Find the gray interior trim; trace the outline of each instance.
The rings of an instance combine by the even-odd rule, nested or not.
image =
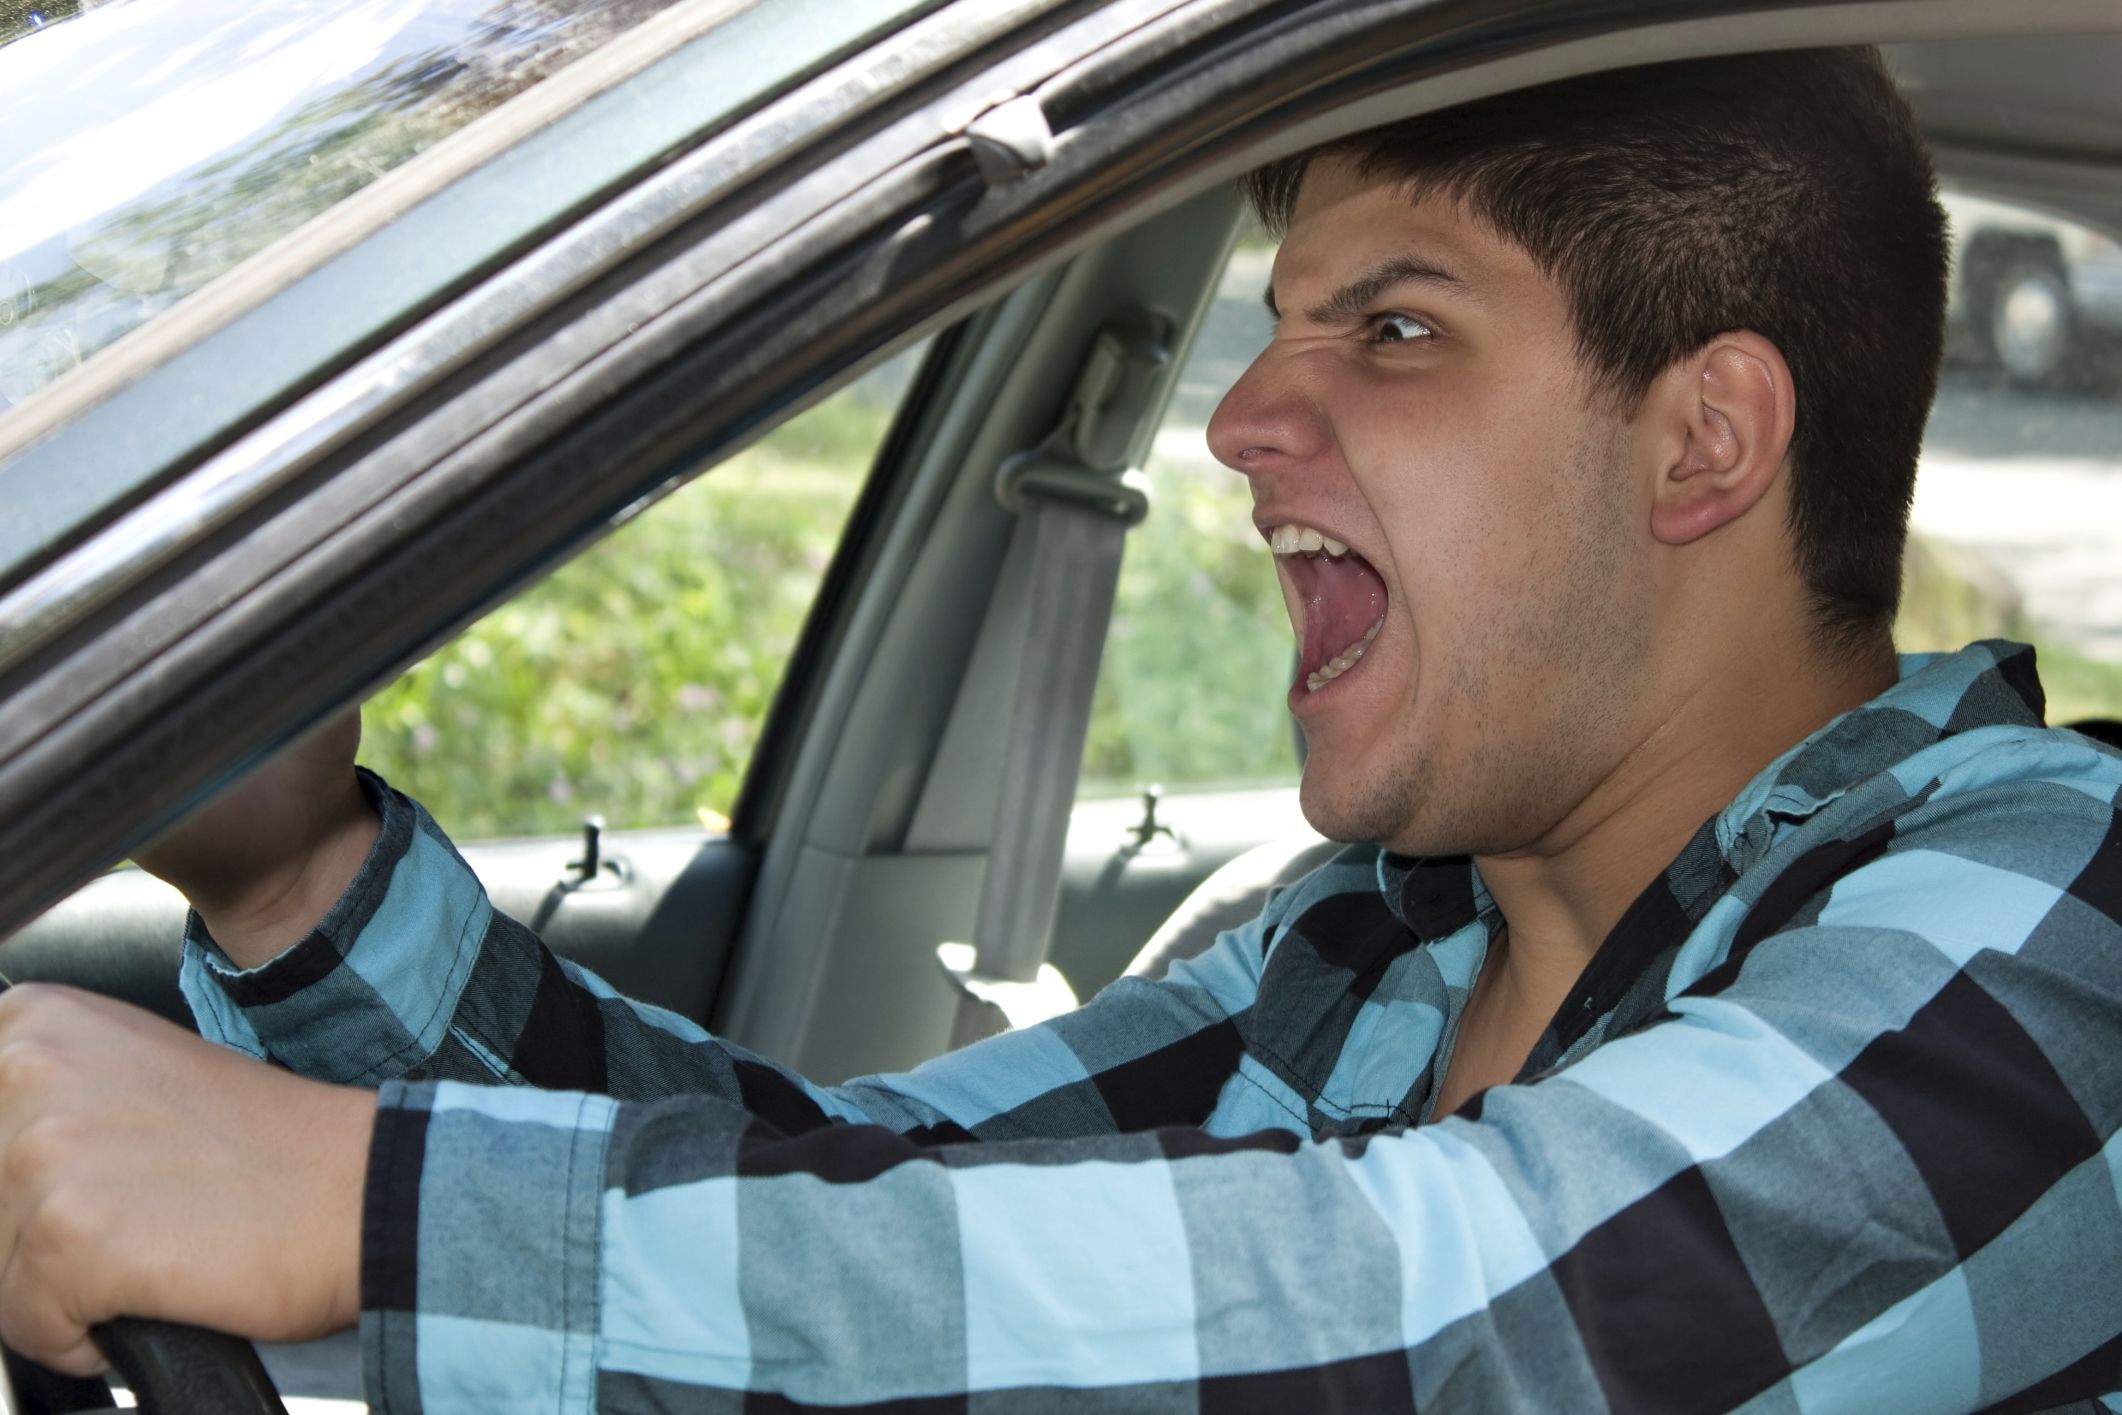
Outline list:
[[[580,882],[570,864],[580,853],[579,842],[568,838],[463,843],[461,849],[499,909],[533,926],[556,952],[600,974],[625,994],[701,1020],[722,973],[748,897],[757,855],[735,841],[707,837],[697,829],[614,832],[605,836],[607,867],[595,881]],[[178,891],[140,870],[128,868],[109,873],[88,884],[0,943],[0,971],[15,981],[57,980],[143,1006],[188,1028],[194,1021],[177,988],[177,968],[187,906]]]
[[[954,375],[935,395],[950,410],[903,469],[920,497],[896,517],[887,548],[848,611],[853,620],[802,745],[765,858],[731,981],[719,1001],[717,1028],[740,1043],[786,1058],[813,1076],[839,1076],[917,1060],[945,1045],[955,997],[932,958],[936,943],[973,938],[972,899],[978,897],[992,835],[1029,591],[1005,569],[1012,521],[993,493],[995,472],[1006,459],[1048,437],[1096,329],[1129,310],[1152,310],[1189,343],[1213,290],[1239,215],[1234,194],[1219,188],[1117,239],[1058,275],[1033,282],[959,336]],[[846,1018],[814,1027],[809,1012],[831,978],[835,993],[899,1012],[896,1030]],[[925,869],[893,861],[950,859],[974,881],[968,899],[883,897],[899,889],[929,890]],[[1140,460],[1173,374],[1169,373],[1129,451]],[[866,994],[842,993],[850,969],[872,979]],[[889,1036],[890,1048],[868,1052],[859,1038]]]
[[[1738,7],[1704,4],[1686,19],[1631,24],[1633,5],[1584,6],[1572,18],[1591,32],[1580,38],[1554,38],[1512,50],[1494,44],[1462,66],[1367,87],[1237,149],[1219,153],[1199,170],[1204,180],[1228,181],[1266,162],[1356,131],[1491,95],[1616,67],[1720,54],[1850,43],[1908,44],[2001,37],[2049,37],[2069,43],[2078,35],[2122,33],[2122,8],[2108,0],[2017,0],[2008,6],[1992,0],[1825,0],[1821,3]],[[1133,41],[1147,45],[1156,37],[1146,30]]]
[[[1160,980],[1173,964],[1205,953],[1222,933],[1258,918],[1273,890],[1297,880],[1328,862],[1343,847],[1308,831],[1271,841],[1245,852],[1209,876],[1177,908],[1128,965],[1126,975]]]

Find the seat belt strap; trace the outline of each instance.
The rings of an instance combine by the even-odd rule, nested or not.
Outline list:
[[[1018,526],[1014,539],[1029,540],[1031,596],[992,843],[974,928],[974,964],[952,1039],[956,1046],[995,1030],[984,1006],[1001,1007],[1013,1027],[1034,1021],[1025,1009],[1044,997],[1058,1011],[1074,1007],[1074,995],[1046,960],[1056,911],[1065,843],[1094,691],[1128,523],[1105,511],[1057,499],[1044,499]],[[1046,985],[1029,994],[992,985]]]
[[[971,949],[946,943],[938,956],[963,993],[953,1032],[953,1047],[995,1032],[998,1011],[1009,1026],[1027,1026],[1077,1005],[1065,979],[1046,961],[1055,919],[1066,839],[1104,643],[1111,617],[1126,532],[1148,512],[1146,482],[1126,467],[1126,450],[1156,405],[1170,353],[1160,325],[1121,322],[1101,329],[1072,398],[1070,415],[1052,439],[1004,469],[997,494],[1020,515],[1008,555],[1030,557],[1027,619],[1001,773],[1001,788]]]

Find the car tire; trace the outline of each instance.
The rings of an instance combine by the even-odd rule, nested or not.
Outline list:
[[[2066,273],[2051,252],[2024,249],[2005,256],[1978,305],[1984,350],[1991,365],[2016,387],[2053,390],[2066,384],[2076,368],[2077,321]]]

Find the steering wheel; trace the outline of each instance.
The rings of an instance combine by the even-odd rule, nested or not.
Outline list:
[[[126,1382],[144,1415],[288,1415],[251,1342],[224,1334],[157,1320],[117,1318],[91,1329],[97,1345]],[[108,1387],[101,1380],[65,1377],[9,1354],[5,1385],[0,1387],[0,1415],[66,1415],[70,1412],[112,1408]]]

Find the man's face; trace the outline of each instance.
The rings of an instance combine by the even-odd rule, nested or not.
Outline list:
[[[1616,764],[1629,742],[1647,647],[1649,484],[1634,474],[1631,427],[1596,400],[1580,370],[1563,292],[1523,252],[1439,197],[1419,200],[1331,160],[1313,162],[1273,271],[1271,298],[1280,315],[1273,342],[1223,400],[1208,431],[1217,458],[1249,477],[1260,531],[1281,538],[1274,557],[1303,658],[1288,699],[1309,743],[1302,795],[1307,817],[1330,838],[1379,841],[1411,854],[1504,853],[1534,846]]]

